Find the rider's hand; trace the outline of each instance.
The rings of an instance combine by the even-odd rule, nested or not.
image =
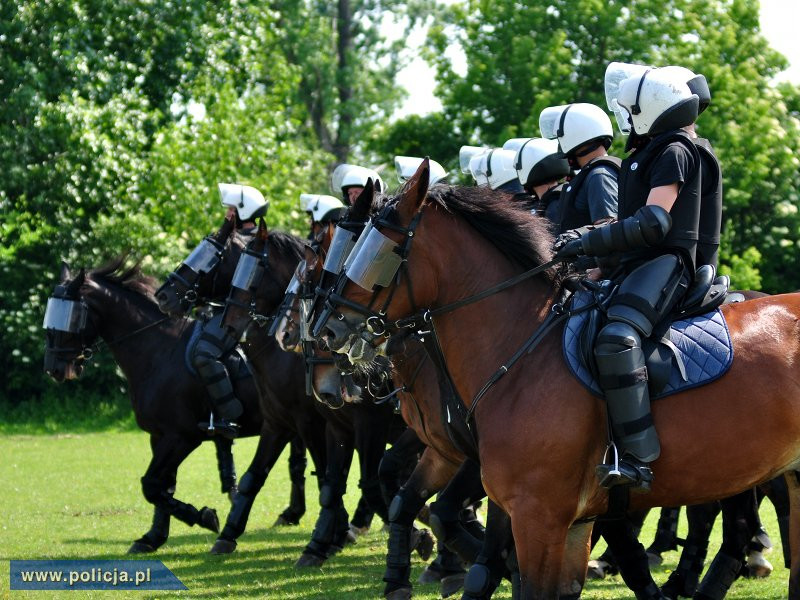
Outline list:
[[[576,240],[579,240],[582,234],[581,230],[573,229],[558,235],[553,245],[553,250],[557,253],[569,243]]]
[[[574,239],[559,247],[555,254],[555,258],[560,259],[567,259],[576,257],[584,254],[582,243],[581,239]]]

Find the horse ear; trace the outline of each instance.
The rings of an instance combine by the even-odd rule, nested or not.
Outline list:
[[[85,280],[85,269],[81,268],[78,274],[67,286],[67,297],[76,296],[78,293]]]
[[[429,158],[425,157],[412,177],[408,180],[400,194],[400,199],[397,204],[397,209],[403,222],[409,222],[415,213],[419,211],[426,196],[428,191],[430,178],[430,169]]]
[[[71,278],[71,274],[69,266],[67,262],[62,260],[61,264],[60,273],[59,278],[60,276],[60,282],[64,282]]]
[[[365,186],[354,202],[350,211],[349,220],[355,221],[357,222],[366,221],[371,207],[374,195],[374,181],[369,177]]]
[[[266,241],[268,234],[268,229],[264,218],[260,216],[259,220],[259,224],[257,232],[257,238],[263,241]]]

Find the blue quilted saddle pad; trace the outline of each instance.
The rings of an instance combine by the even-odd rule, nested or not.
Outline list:
[[[653,398],[663,397],[712,382],[727,372],[733,362],[733,350],[729,331],[721,310],[716,309],[709,313],[673,322],[669,331],[669,336],[684,364],[687,377],[685,381],[674,358],[668,382]],[[563,349],[564,357],[571,372],[591,393],[602,398],[603,394],[591,372],[582,362],[578,348],[578,339],[589,317],[588,310],[569,317],[563,332]],[[588,304],[593,298],[591,292],[576,292],[573,298],[572,310]]]

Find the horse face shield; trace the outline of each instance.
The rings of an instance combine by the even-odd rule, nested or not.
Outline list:
[[[48,301],[43,322],[43,329],[50,329],[62,332],[78,334],[82,332],[86,324],[88,315],[88,308],[84,303],[77,300],[63,298],[51,297]]]
[[[356,234],[342,227],[337,226],[330,244],[323,266],[323,270],[335,274],[340,273],[345,263],[346,259],[350,256],[351,252],[356,244]]]
[[[192,252],[184,262],[184,265],[197,275],[207,274],[213,271],[219,263],[221,259],[223,248],[216,242],[209,238],[205,238]]]
[[[379,230],[371,228],[357,252],[353,251],[354,259],[347,267],[345,271],[348,278],[365,290],[371,291],[376,287],[388,287],[397,273],[403,260],[398,252],[399,244],[382,234]]]

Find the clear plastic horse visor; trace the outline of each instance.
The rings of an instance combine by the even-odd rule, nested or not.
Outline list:
[[[310,333],[309,318],[310,320],[313,300],[304,298],[299,301],[299,312],[300,334],[302,340],[307,341],[314,341],[314,340]]]
[[[323,269],[328,272],[335,274],[340,273],[345,261],[350,254],[356,243],[356,237],[354,233],[337,225],[323,265]]]
[[[245,253],[240,256],[232,281],[232,287],[244,290],[250,290],[254,283],[259,266],[260,261],[260,257],[252,254]]]
[[[204,239],[191,253],[183,263],[196,274],[206,274],[211,272],[216,266],[220,260],[219,248],[212,242],[208,239]]]
[[[346,269],[346,274],[349,279],[366,290],[371,291],[377,286],[384,287],[388,286],[399,269],[402,259],[394,250],[398,247],[398,243],[385,236],[379,231],[373,228],[366,237],[354,260]]]
[[[56,298],[50,297],[48,301],[43,322],[43,329],[49,329],[71,333],[79,333],[85,326],[88,314],[87,307],[79,301],[60,298]]]

